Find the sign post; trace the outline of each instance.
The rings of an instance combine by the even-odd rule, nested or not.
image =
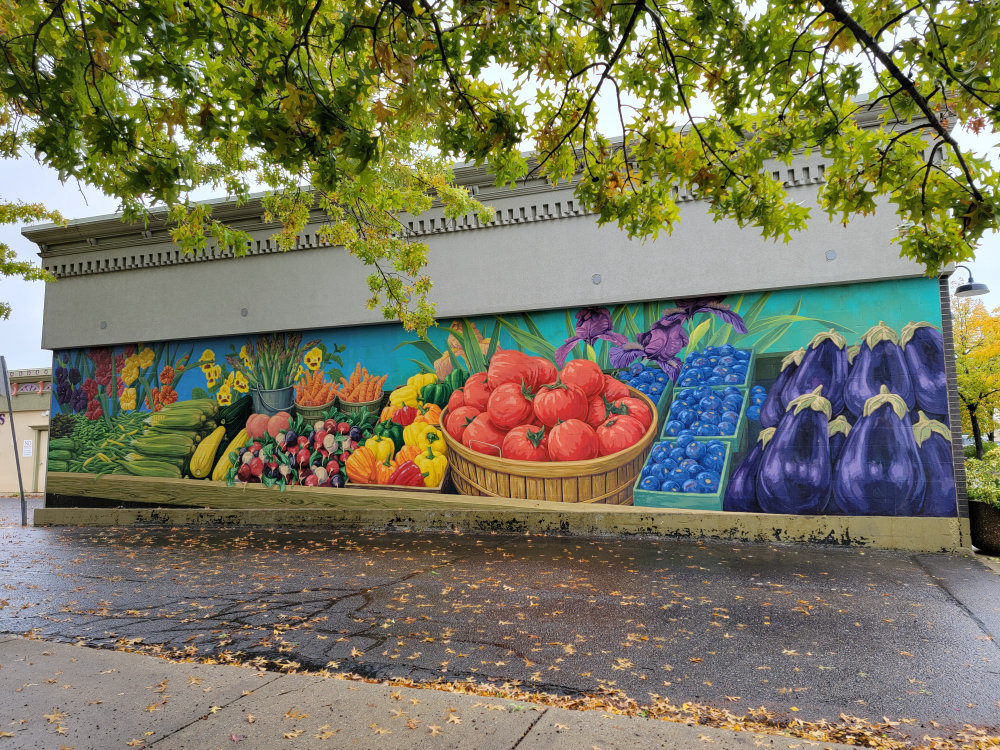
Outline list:
[[[27,510],[20,464],[20,460],[14,422],[11,391],[5,357],[0,356],[0,395],[5,396],[8,403],[8,412],[10,424],[14,459],[17,475],[20,494],[21,526],[27,526]]]

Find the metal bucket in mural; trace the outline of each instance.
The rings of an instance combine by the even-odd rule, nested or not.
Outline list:
[[[932,280],[908,280],[830,288],[458,319],[417,340],[398,326],[374,326],[93,349],[56,352],[49,472],[62,473],[261,484],[277,491],[252,496],[261,506],[307,502],[294,487],[380,486],[468,492],[473,483],[491,495],[552,500],[556,484],[561,501],[633,502],[645,506],[794,514],[955,515],[956,509],[937,287]],[[594,486],[597,475],[606,485],[613,466],[614,498]],[[279,392],[283,402],[264,402]]]

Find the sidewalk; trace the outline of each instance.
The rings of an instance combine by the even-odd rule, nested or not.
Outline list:
[[[371,748],[381,750],[427,748],[560,750],[711,747],[715,750],[761,747],[792,750],[806,746],[801,739],[689,726],[667,721],[616,716],[595,711],[572,711],[500,699],[299,675],[286,675],[243,668],[170,662],[142,655],[0,636],[0,690],[4,696],[0,748],[72,748],[78,750],[141,748],[206,750],[217,747],[247,750],[277,748]],[[810,747],[843,748],[848,746],[826,743],[809,743]]]

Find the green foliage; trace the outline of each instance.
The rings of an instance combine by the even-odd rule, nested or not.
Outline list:
[[[983,459],[970,458],[966,459],[965,464],[969,499],[983,502],[1000,508],[1000,451],[992,450],[984,455]]]
[[[49,211],[39,204],[28,204],[20,202],[7,202],[0,196],[0,225],[27,222],[35,222],[43,220],[62,222],[62,217],[56,212]],[[13,249],[0,241],[0,277],[20,277],[27,281],[41,280],[46,281],[54,280],[52,276],[31,262],[18,260]],[[0,300],[0,320],[8,320],[11,310],[10,305]],[[2,112],[0,112],[0,125],[3,121]]]
[[[968,298],[952,298],[951,302],[954,323],[953,330],[958,391],[963,432],[972,435],[977,453],[982,456],[983,445],[982,434],[996,431],[1000,426],[995,418],[1000,408],[1000,310],[988,311],[981,301]]]
[[[189,202],[192,190],[208,187],[245,200],[254,182],[274,190],[265,210],[284,224],[277,241],[287,248],[314,209],[329,217],[324,233],[371,267],[369,305],[421,332],[432,322],[426,245],[411,240],[397,216],[422,212],[438,200],[449,219],[471,214],[488,223],[493,215],[453,182],[449,164],[456,159],[487,165],[507,185],[532,174],[552,181],[573,178],[580,203],[639,239],[671,231],[679,216],[676,190],[700,196],[717,219],[728,218],[781,242],[806,224],[810,211],[786,195],[781,168],[797,154],[821,153],[827,166],[819,193],[822,210],[845,222],[890,200],[899,214],[899,250],[936,274],[944,263],[971,258],[982,235],[1000,224],[1000,176],[987,159],[961,150],[950,133],[959,120],[977,131],[995,132],[1000,124],[1000,3],[965,0],[841,4],[841,0],[769,3],[560,0],[550,3],[473,0],[311,1],[156,0],[124,5],[102,0],[46,3],[0,0],[0,157],[32,152],[66,178],[75,177],[121,199],[128,218],[139,220],[154,202],[168,206],[177,243],[191,251],[211,240],[242,254],[250,237],[213,219],[209,208]],[[599,102],[609,102],[620,127],[604,135],[596,128]],[[518,151],[529,141],[537,153],[528,161]]]

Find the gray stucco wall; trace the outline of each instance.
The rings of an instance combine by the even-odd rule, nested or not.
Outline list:
[[[403,223],[432,248],[429,272],[434,281],[433,299],[441,317],[739,292],[918,276],[923,267],[899,258],[894,236],[896,219],[891,209],[841,225],[829,221],[814,202],[823,171],[823,159],[813,156],[781,169],[792,198],[814,208],[810,227],[785,244],[764,240],[755,229],[741,231],[731,222],[714,222],[702,202],[681,194],[681,220],[673,233],[645,243],[631,240],[615,226],[597,227],[594,216],[579,211],[569,184],[553,188],[537,181],[510,190],[494,188],[487,173],[467,168],[458,172],[458,179],[498,212],[496,222],[484,226],[470,218],[455,225],[444,221],[438,207],[419,217],[403,217]],[[315,238],[321,217],[303,231],[298,249],[284,254],[270,247],[274,226],[262,223],[260,207],[219,204],[215,213],[252,232],[256,242],[245,259],[212,248],[197,257],[184,257],[170,242],[161,222],[146,229],[125,226],[111,216],[77,222],[66,228],[42,227],[24,231],[42,247],[43,264],[60,278],[46,289],[42,346],[51,349],[289,329],[378,323],[383,316],[365,308],[367,269],[342,248],[317,246]]]

